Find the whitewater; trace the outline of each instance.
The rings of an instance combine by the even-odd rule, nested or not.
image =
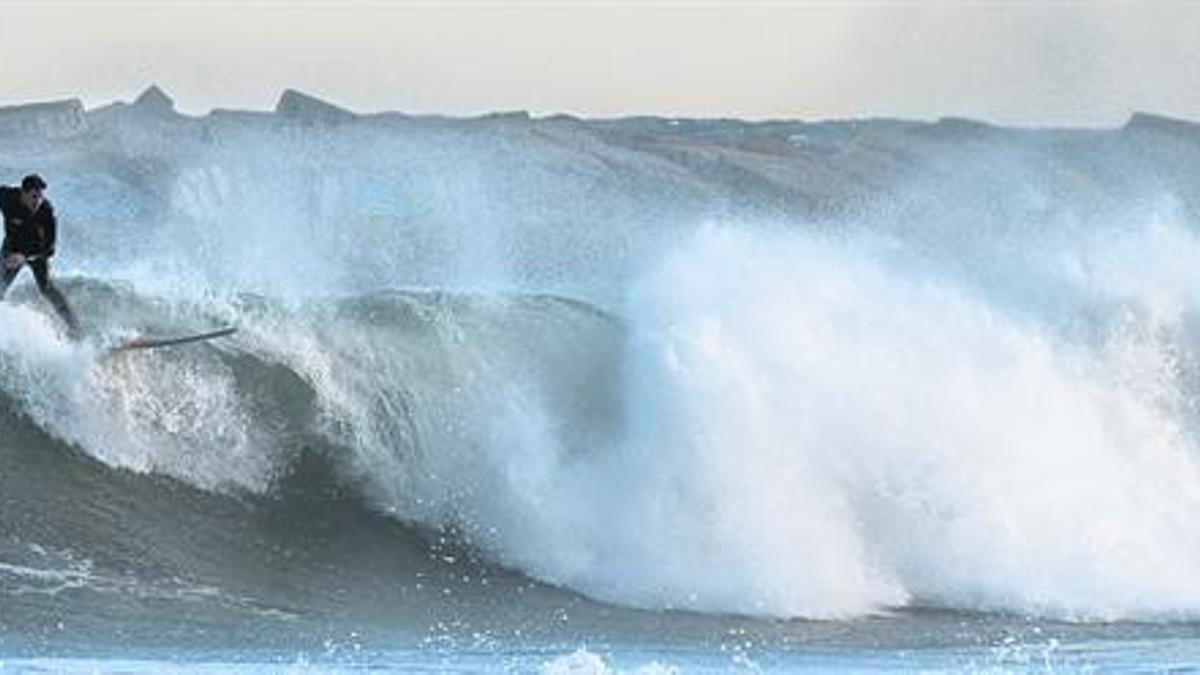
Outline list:
[[[75,344],[25,276],[0,305],[0,628],[0,653],[19,667],[89,668],[93,657],[152,671],[165,653],[218,653],[237,664],[430,666],[583,672],[630,669],[817,668],[1038,669],[1196,663],[1200,595],[1200,125],[1143,114],[1116,130],[1010,130],[967,120],[794,122],[541,118],[515,113],[469,119],[354,114],[290,91],[274,112],[217,111],[199,118],[178,114],[156,88],[136,101],[87,110],[74,101],[0,109],[0,177],[41,172],[61,222],[55,273],[89,337]],[[105,346],[130,332],[185,332],[230,324],[237,334],[201,345],[111,356]]]

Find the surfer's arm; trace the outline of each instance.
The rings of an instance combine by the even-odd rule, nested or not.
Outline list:
[[[0,186],[0,212],[4,217],[4,227],[5,231],[3,244],[0,247],[0,257],[7,259],[11,253],[12,244],[15,240],[16,235],[8,217],[9,212],[12,207],[13,200],[16,199],[16,189],[6,186]]]
[[[9,227],[6,219],[5,228],[5,235],[2,246],[0,244],[0,263],[6,268],[11,269],[19,266],[25,262],[25,258],[23,254],[12,251],[11,242],[16,238],[8,232]]]
[[[56,238],[57,225],[57,221],[51,205],[49,203],[45,203],[42,208],[46,210],[45,219],[45,236],[44,249],[37,257],[48,259],[54,255]]]

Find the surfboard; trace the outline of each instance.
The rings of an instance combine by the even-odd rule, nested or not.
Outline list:
[[[236,332],[236,327],[226,327],[216,330],[200,333],[179,336],[163,337],[157,337],[141,336],[129,339],[111,348],[110,352],[115,352],[131,350],[159,348],[209,340],[230,335]]]

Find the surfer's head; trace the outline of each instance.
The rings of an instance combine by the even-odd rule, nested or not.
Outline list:
[[[22,193],[21,199],[25,206],[32,212],[38,211],[44,200],[44,192],[48,185],[41,176],[37,174],[29,174],[23,178],[21,185]]]

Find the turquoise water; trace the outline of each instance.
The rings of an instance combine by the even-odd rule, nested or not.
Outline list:
[[[0,673],[87,673],[238,672],[251,673],[450,672],[473,673],[495,672],[569,674],[635,673],[657,675],[669,673],[784,672],[876,673],[891,672],[952,673],[1100,673],[1190,672],[1200,668],[1200,640],[1105,643],[1009,645],[987,649],[876,651],[708,651],[692,649],[618,648],[592,647],[440,652],[435,650],[391,651],[364,651],[347,654],[298,655],[283,653],[210,654],[172,654],[169,658],[143,657],[20,658],[0,661]]]

